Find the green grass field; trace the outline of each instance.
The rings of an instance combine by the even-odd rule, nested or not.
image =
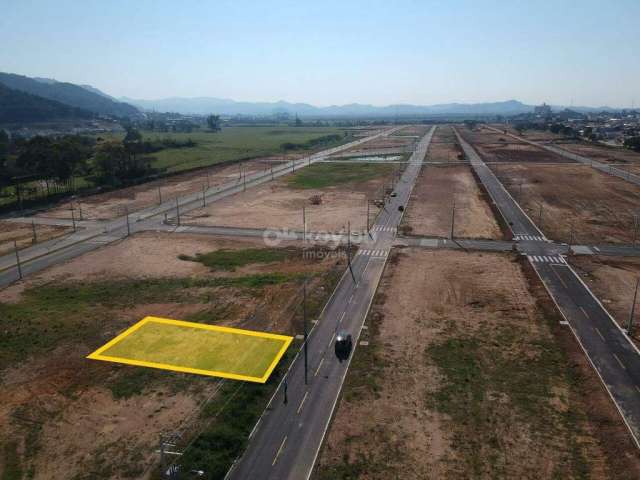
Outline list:
[[[293,338],[278,335],[150,317],[147,317],[89,356],[89,358],[163,369],[264,383],[290,343]]]
[[[362,182],[392,174],[396,167],[394,164],[374,163],[316,163],[300,171],[287,179],[290,187],[304,189],[316,189],[330,187],[355,181]]]
[[[167,149],[151,155],[157,159],[153,166],[162,169],[166,168],[168,172],[176,172],[188,169],[216,164],[221,162],[253,158],[285,153],[281,147],[282,143],[290,143],[303,144],[307,142],[328,135],[337,134],[344,135],[344,129],[329,127],[299,127],[277,126],[235,126],[223,128],[220,132],[214,133],[203,131],[198,131],[190,133],[164,133],[145,131],[141,132],[145,140],[169,138],[184,142],[190,138],[196,142],[196,146],[189,148]],[[328,148],[336,145],[336,142],[319,148]],[[352,137],[344,137],[344,141],[349,141]]]

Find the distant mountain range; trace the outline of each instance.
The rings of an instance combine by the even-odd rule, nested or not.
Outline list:
[[[39,122],[45,122],[80,119],[88,119],[96,116],[93,113],[52,100],[11,89],[0,83],[0,123],[5,124],[25,124]]]
[[[109,96],[90,86],[81,86],[45,78],[34,78],[8,73],[0,73],[0,83],[9,89],[29,94],[72,107],[97,114],[118,117],[132,117],[140,114],[137,108],[129,104],[117,101]]]
[[[141,115],[140,110],[202,115],[215,114],[227,115],[266,116],[284,113],[308,118],[371,117],[385,118],[402,117],[456,116],[460,117],[497,115],[510,116],[533,112],[534,107],[515,100],[485,103],[452,103],[432,105],[421,105],[401,104],[385,106],[377,106],[365,104],[353,104],[318,107],[307,103],[271,102],[245,102],[213,97],[203,97],[189,98],[177,97],[155,100],[142,100],[126,98],[117,99],[90,85],[78,85],[49,78],[32,78],[20,75],[0,72],[0,85],[4,86],[2,101],[7,105],[2,105],[4,122],[46,121],[62,118],[85,118],[91,114],[115,117],[137,117]],[[570,107],[575,111],[583,113],[597,111],[615,111],[608,107]],[[24,110],[20,111],[20,98],[24,103]],[[560,110],[566,107],[553,106],[553,110]],[[16,93],[28,94],[29,96],[20,95]]]
[[[303,117],[371,117],[460,115],[502,115],[507,116],[533,112],[534,107],[515,100],[499,102],[467,104],[461,103],[452,103],[423,106],[406,104],[383,106],[376,106],[364,104],[351,104],[336,106],[318,107],[305,103],[291,103],[283,101],[273,102],[239,102],[234,100],[211,97],[202,97],[190,98],[174,97],[157,100],[142,100],[127,98],[119,99],[147,111],[168,112],[202,115],[210,114],[259,116],[286,113]],[[582,112],[593,111],[614,110],[608,107],[593,108],[587,107],[575,107],[574,110]],[[560,110],[565,107],[557,106],[553,110]]]

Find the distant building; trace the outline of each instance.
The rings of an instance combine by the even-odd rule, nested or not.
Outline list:
[[[551,116],[552,112],[550,106],[545,103],[542,104],[542,105],[534,107],[534,114],[537,115],[544,117]]]

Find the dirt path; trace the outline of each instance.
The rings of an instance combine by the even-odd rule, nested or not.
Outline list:
[[[18,249],[26,248],[33,244],[33,230],[32,225],[13,222],[0,221],[0,256],[10,253],[14,251],[14,240],[17,244]],[[64,235],[70,232],[71,228],[43,225],[35,225],[37,241],[42,242]]]
[[[428,236],[449,237],[451,227],[452,209],[454,198],[456,205],[454,235],[459,238],[502,238],[502,234],[490,208],[485,200],[469,166],[425,166],[420,173],[410,199],[401,230],[407,234]]]
[[[640,474],[638,455],[615,409],[569,333],[558,325],[557,320],[530,292],[531,286],[519,263],[509,255],[427,251],[407,249],[391,258],[367,322],[369,330],[369,346],[359,346],[345,384],[345,390],[320,460],[320,480],[357,478],[376,479],[417,479],[570,478],[627,479]],[[615,437],[616,447],[607,446]],[[536,295],[545,290],[535,287]]]

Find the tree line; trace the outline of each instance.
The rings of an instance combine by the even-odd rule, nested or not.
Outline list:
[[[157,172],[152,166],[154,158],[149,155],[165,148],[179,148],[196,146],[191,139],[183,142],[172,139],[145,141],[139,131],[132,127],[128,127],[122,140],[109,139],[105,140],[73,135],[50,137],[37,136],[27,140],[19,139],[11,141],[5,131],[0,130],[0,189],[13,186],[16,199],[21,205],[25,196],[30,190],[39,189],[45,196],[60,193],[61,187],[63,191],[75,190],[74,179],[81,176],[96,186],[104,186],[115,187],[132,183]]]

